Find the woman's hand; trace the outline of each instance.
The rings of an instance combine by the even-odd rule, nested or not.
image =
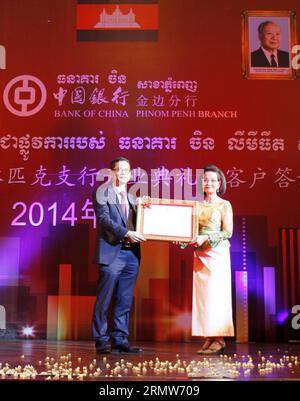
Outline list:
[[[205,242],[208,240],[208,235],[197,235],[191,242],[191,244],[198,246],[200,246]]]

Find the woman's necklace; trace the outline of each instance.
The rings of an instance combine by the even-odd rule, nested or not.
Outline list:
[[[209,201],[205,199],[204,202],[208,204],[212,204],[216,202],[218,199],[218,197],[213,197],[215,198],[211,198]]]

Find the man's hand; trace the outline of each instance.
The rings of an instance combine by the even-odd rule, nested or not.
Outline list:
[[[125,238],[129,240],[131,243],[135,243],[139,242],[146,241],[146,238],[141,234],[136,231],[128,231]]]

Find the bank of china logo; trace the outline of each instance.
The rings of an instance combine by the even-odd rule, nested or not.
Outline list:
[[[18,116],[22,117],[26,117],[31,116],[39,112],[45,104],[47,96],[47,92],[45,86],[42,81],[35,77],[30,75],[22,75],[16,77],[9,82],[6,86],[3,93],[3,100],[6,107],[10,112]]]

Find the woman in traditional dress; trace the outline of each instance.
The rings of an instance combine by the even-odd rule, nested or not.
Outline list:
[[[195,246],[194,259],[193,285],[192,328],[192,335],[204,337],[205,342],[197,353],[202,354],[220,354],[224,352],[225,346],[224,337],[234,336],[234,330],[232,316],[231,275],[230,250],[230,244],[228,240],[232,235],[233,227],[233,221],[232,208],[230,202],[219,197],[226,192],[226,180],[222,171],[214,165],[204,167],[203,185],[204,197],[203,202],[199,202],[198,216],[199,226],[199,233],[191,243]]]

